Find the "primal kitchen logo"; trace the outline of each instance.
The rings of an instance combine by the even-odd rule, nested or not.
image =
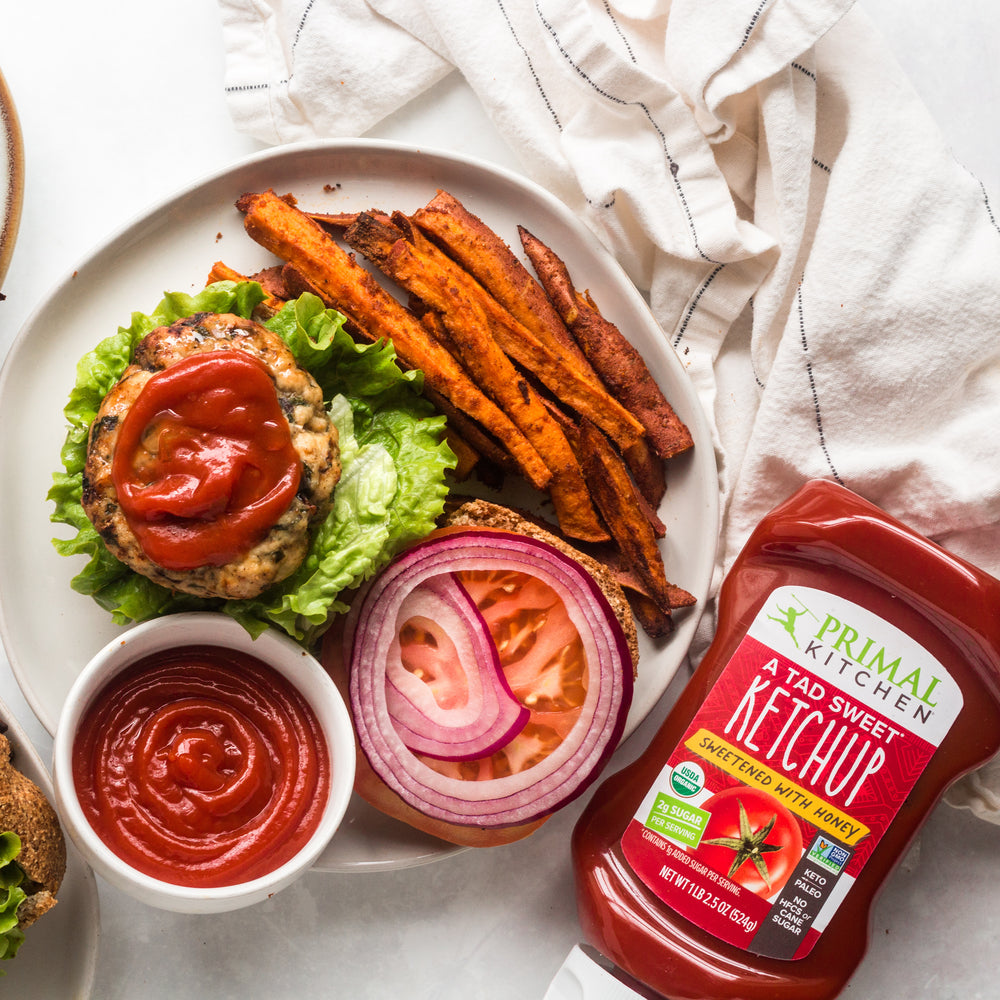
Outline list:
[[[773,609],[775,613],[768,614],[768,619],[779,624],[789,636],[797,649],[802,649],[802,643],[798,635],[799,619],[807,616],[819,623],[820,619],[799,599],[791,594],[791,599],[799,606],[789,605],[783,608],[776,605]],[[804,625],[803,630],[808,627]]]
[[[767,610],[766,618],[780,627],[798,652],[796,659],[807,665],[811,662],[841,674],[859,666],[880,684],[889,685],[908,700],[915,698],[927,711],[937,706],[935,690],[942,679],[921,665],[908,663],[903,655],[886,646],[878,637],[865,634],[865,629],[850,622],[817,606],[811,607],[786,589]]]

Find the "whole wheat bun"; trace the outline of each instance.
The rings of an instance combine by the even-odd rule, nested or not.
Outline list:
[[[18,909],[18,924],[23,930],[54,905],[66,870],[66,845],[57,815],[40,788],[16,769],[11,760],[12,747],[6,736],[0,733],[0,832],[14,832],[21,839],[21,850],[16,860],[25,873],[28,881],[22,885],[28,896]]]
[[[621,625],[632,657],[633,674],[638,660],[637,632],[628,601],[614,576],[600,563],[579,551],[529,517],[507,508],[478,499],[463,503],[442,520],[441,527],[488,527],[521,534],[548,543],[577,561],[590,574],[606,597]],[[453,844],[470,847],[489,847],[511,843],[529,836],[545,823],[549,817],[545,816],[520,825],[500,827],[487,827],[450,823],[424,815],[397,795],[373,770],[355,737],[356,761],[355,792],[374,808],[421,831]],[[322,663],[334,680],[350,709],[349,674],[343,655],[343,621],[339,618],[324,636]]]

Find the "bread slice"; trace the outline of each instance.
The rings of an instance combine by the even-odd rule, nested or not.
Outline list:
[[[588,572],[607,599],[623,629],[632,659],[633,675],[639,658],[636,628],[627,598],[612,572],[595,559],[579,551],[531,515],[474,498],[450,509],[440,523],[441,527],[493,528],[517,533],[546,542],[576,561]],[[356,737],[356,767],[355,790],[360,797],[376,809],[421,831],[453,844],[468,847],[486,847],[510,844],[531,835],[550,818],[549,814],[516,826],[486,827],[453,823],[427,816],[406,802],[380,778],[371,766]],[[323,641],[322,662],[350,706],[348,667],[344,658],[343,617],[334,620]]]

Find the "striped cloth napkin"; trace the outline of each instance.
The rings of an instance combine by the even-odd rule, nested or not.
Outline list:
[[[994,575],[1000,574],[1000,221],[986,189],[950,153],[946,143],[862,8],[847,0],[593,0],[222,0],[227,98],[236,127],[268,143],[359,135],[451,72],[460,71],[529,175],[559,197],[591,227],[648,297],[665,335],[686,363],[714,430],[724,510],[717,584],[760,517],[810,477],[830,478],[843,484]],[[1000,823],[1000,765],[985,768],[954,786],[948,799]],[[691,654],[696,661],[712,633],[712,612],[705,615]]]

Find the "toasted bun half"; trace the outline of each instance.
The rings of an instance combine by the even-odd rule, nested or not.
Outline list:
[[[591,576],[604,594],[621,624],[632,659],[634,673],[638,659],[636,628],[627,598],[612,573],[597,561],[580,552],[537,522],[510,509],[481,500],[472,500],[461,505],[443,519],[442,528],[490,528],[522,534],[550,544],[577,561]],[[381,779],[371,766],[356,737],[356,793],[376,809],[430,835],[459,846],[486,847],[503,845],[525,838],[541,827],[550,816],[544,816],[520,825],[489,827],[453,823],[425,815],[406,802]],[[350,681],[348,668],[345,662],[343,620],[337,620],[324,637],[322,660],[350,708]]]
[[[598,585],[611,606],[625,634],[632,660],[634,673],[637,668],[639,657],[636,624],[627,598],[615,575],[602,563],[580,551],[561,537],[538,522],[512,509],[483,500],[477,499],[466,502],[445,517],[445,526],[480,527],[491,527],[521,534],[546,542],[572,558],[586,570]]]

